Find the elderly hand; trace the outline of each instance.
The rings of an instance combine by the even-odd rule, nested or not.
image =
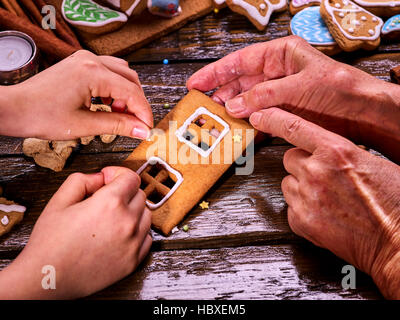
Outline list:
[[[292,114],[277,108],[271,108],[251,114],[250,121],[256,129],[284,139],[298,147],[287,151],[284,157],[284,165],[289,174],[282,182],[282,189],[288,206],[288,218],[291,229],[297,234],[319,246],[327,249],[366,273],[370,274],[384,295],[389,298],[400,298],[400,167],[389,161],[371,154],[361,149],[346,139]]]
[[[278,106],[340,134],[355,140],[359,143],[373,147],[400,160],[400,95],[400,87],[377,79],[360,70],[335,61],[316,50],[299,37],[292,36],[263,43],[253,45],[233,53],[212,64],[208,65],[194,74],[187,82],[188,89],[195,89],[206,91],[218,88],[212,97],[218,102],[225,105],[229,113],[234,117],[246,118],[258,110]]]
[[[97,56],[90,52],[81,50],[28,80],[17,85],[6,87],[0,87],[0,106],[1,110],[0,119],[2,124],[0,134],[22,137],[33,137],[51,140],[67,140],[101,134],[113,134],[145,139],[149,136],[150,129],[153,125],[153,118],[150,106],[144,95],[137,73],[129,67],[127,62],[118,58],[107,56]],[[120,111],[111,113],[89,111],[92,97],[99,97],[115,99],[113,106],[114,111]]]

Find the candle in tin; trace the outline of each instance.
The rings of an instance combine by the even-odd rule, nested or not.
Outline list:
[[[5,31],[0,33],[0,84],[15,84],[25,80],[37,72],[38,68],[37,48],[33,40],[27,35],[23,33],[15,31]]]

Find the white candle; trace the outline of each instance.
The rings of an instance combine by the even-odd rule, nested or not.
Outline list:
[[[10,71],[18,69],[24,65],[31,59],[33,52],[31,44],[26,40],[20,37],[16,36],[5,36],[0,38],[0,71]]]

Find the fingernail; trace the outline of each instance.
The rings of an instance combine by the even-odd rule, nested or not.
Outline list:
[[[212,95],[212,100],[221,105],[224,105],[223,101],[218,96],[214,95],[213,97]]]
[[[240,113],[244,111],[245,109],[245,105],[244,98],[242,97],[237,97],[233,99],[227,101],[225,105],[229,112],[234,113]]]
[[[137,138],[144,140],[148,138],[150,135],[150,130],[137,127],[136,126],[133,130],[132,135]]]
[[[262,115],[260,112],[256,112],[254,113],[250,116],[250,120],[249,118],[251,124],[256,127],[257,126],[259,125]]]

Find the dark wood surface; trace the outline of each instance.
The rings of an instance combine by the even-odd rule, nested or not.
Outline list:
[[[154,244],[150,255],[137,271],[125,279],[90,298],[104,299],[281,299],[381,299],[379,292],[369,277],[357,272],[357,290],[344,290],[341,286],[342,275],[341,270],[346,263],[325,250],[315,247],[292,233],[287,222],[286,205],[280,189],[281,180],[286,174],[282,164],[282,156],[291,146],[280,139],[266,141],[256,148],[254,173],[249,176],[236,176],[233,166],[203,198],[211,203],[208,210],[193,209],[179,227],[179,231],[167,238],[153,231]],[[191,74],[206,64],[248,44],[286,36],[290,16],[286,13],[275,15],[266,32],[259,32],[244,18],[225,9],[216,15],[211,14],[176,31],[125,57],[139,74],[147,96],[152,105],[157,123],[170,111],[162,107],[167,101],[173,107],[186,93],[185,82]],[[98,171],[104,166],[120,164],[138,144],[137,140],[120,137],[110,145],[103,144],[98,139],[90,145],[77,148],[61,173],[55,173],[35,165],[31,159],[23,156],[21,147],[22,139],[0,136],[0,182],[7,197],[27,206],[28,211],[22,223],[9,234],[0,239],[0,270],[8,265],[18,254],[27,242],[34,224],[48,200],[70,173],[78,171],[87,173]],[[389,81],[389,69],[400,63],[400,44],[382,44],[375,52],[360,52],[340,55],[335,58],[361,69],[385,81]],[[166,66],[160,62],[167,57],[171,63]],[[190,227],[188,232],[181,231],[181,227],[186,224]]]

